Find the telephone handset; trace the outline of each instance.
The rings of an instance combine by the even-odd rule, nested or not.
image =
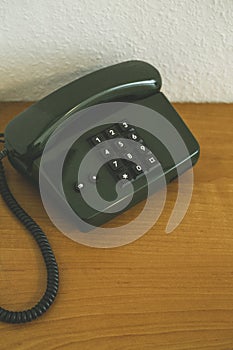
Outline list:
[[[42,153],[44,144],[48,138],[58,125],[62,123],[68,116],[76,111],[99,103],[115,101],[123,101],[134,102],[153,95],[159,91],[161,86],[161,78],[159,73],[154,67],[147,63],[138,61],[130,61],[114,65],[89,74],[70,83],[47,96],[27,109],[9,123],[5,132],[6,145],[13,156],[14,160],[26,159],[19,167],[23,166],[27,167],[26,163],[35,158]]]
[[[77,112],[92,106],[104,104],[108,102],[127,102],[151,109],[160,114],[175,128],[183,140],[188,151],[188,159],[179,159],[179,163],[173,159],[166,148],[159,139],[141,127],[135,127],[132,119],[118,113],[119,119],[112,124],[111,117],[103,114],[103,125],[93,123],[93,127],[83,133],[73,145],[64,163],[63,180],[64,193],[69,204],[73,210],[86,223],[97,227],[120,213],[110,212],[107,204],[100,212],[85,202],[82,195],[86,187],[96,185],[101,196],[108,202],[114,205],[116,183],[120,180],[124,183],[132,183],[134,187],[134,195],[129,205],[122,212],[147,197],[145,173],[150,174],[149,178],[152,183],[156,183],[158,176],[156,172],[158,164],[163,168],[167,184],[177,177],[177,168],[182,164],[182,173],[197,162],[199,155],[199,146],[193,135],[161,91],[161,78],[159,72],[150,64],[140,61],[128,61],[108,67],[82,77],[59,89],[28,108],[9,123],[5,131],[5,149],[1,153],[0,159],[7,155],[12,165],[19,171],[38,184],[41,158],[45,147],[50,137],[56,129]],[[47,256],[52,256],[52,267],[48,264],[51,277],[49,288],[40,304],[36,309],[21,313],[8,312],[0,308],[0,320],[8,322],[27,322],[40,316],[51,304],[55,298],[58,286],[58,271],[55,259],[51,250],[45,252],[48,245],[43,234],[30,217],[26,217],[25,211],[20,212],[6,188],[6,184],[1,161],[0,178],[0,192],[10,208],[31,232],[41,248],[45,261]],[[94,167],[77,183],[77,169],[81,163],[84,156],[94,147],[99,145],[97,157],[102,157],[105,163],[97,174]],[[133,147],[128,148],[128,144],[124,145],[124,140],[130,140],[135,142]],[[111,147],[106,146],[107,140],[117,140]],[[105,145],[102,149],[101,142]]]

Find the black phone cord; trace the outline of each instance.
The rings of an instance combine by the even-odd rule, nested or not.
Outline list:
[[[58,266],[53,251],[45,234],[32,218],[28,215],[18,203],[12,194],[8,186],[3,165],[2,159],[7,156],[8,152],[5,148],[0,153],[0,193],[3,199],[11,211],[31,234],[37,243],[43,256],[47,271],[47,288],[42,298],[35,306],[30,309],[22,311],[10,311],[0,307],[0,321],[8,323],[24,323],[29,322],[37,318],[46,312],[54,302],[58,291],[59,281],[59,277]]]

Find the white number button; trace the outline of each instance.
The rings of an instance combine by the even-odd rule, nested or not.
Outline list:
[[[108,138],[113,138],[119,135],[118,134],[116,127],[115,129],[115,127],[111,127],[111,128],[106,130],[105,132],[106,132]]]

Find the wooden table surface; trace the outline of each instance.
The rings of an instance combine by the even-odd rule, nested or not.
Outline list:
[[[177,182],[169,185],[166,205],[159,220],[148,233],[132,244],[113,249],[97,249],[83,246],[68,239],[55,228],[48,218],[36,190],[4,160],[9,185],[18,200],[25,209],[41,226],[47,234],[54,250],[60,267],[60,287],[58,296],[54,305],[43,317],[29,324],[19,325],[0,324],[0,350],[13,349],[53,350],[58,349],[99,349],[103,350],[156,349],[176,350],[193,349],[233,349],[233,130],[232,125],[233,105],[221,104],[174,104],[198,140],[201,146],[201,157],[194,169],[195,182],[192,200],[187,213],[179,227],[171,235],[165,234],[165,228],[175,202],[177,191]],[[18,310],[31,307],[40,297],[45,287],[46,272],[39,252],[34,242],[8,210],[0,197],[1,226],[0,249],[0,303],[2,307]],[[4,131],[7,122],[30,104],[28,103],[0,103],[0,132]],[[127,212],[128,218],[133,218],[140,210],[140,205]],[[125,221],[127,215],[123,215],[114,221],[119,225]]]

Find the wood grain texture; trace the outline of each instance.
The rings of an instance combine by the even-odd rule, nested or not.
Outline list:
[[[123,350],[136,349],[183,350],[190,349],[233,350],[233,151],[233,132],[232,123],[233,105],[221,104],[176,104],[175,106],[201,144],[201,157],[194,170],[195,183],[191,205],[181,225],[171,234],[167,235],[164,231],[176,198],[177,186],[175,182],[169,185],[166,206],[159,220],[147,234],[132,244],[114,249],[94,249],[77,244],[65,237],[52,225],[43,208],[37,191],[5,161],[7,177],[11,188],[17,199],[46,232],[56,254],[60,269],[60,290],[54,306],[42,318],[27,325],[16,325],[0,324],[0,349],[64,350],[71,349]],[[0,302],[1,306],[18,310],[30,307],[40,298],[45,286],[45,269],[40,255],[34,242],[8,210],[0,197],[1,232],[0,243]],[[1,103],[0,108],[0,132],[3,131],[8,121],[30,104],[27,103]],[[133,218],[140,210],[140,205],[115,220],[115,224],[122,224],[128,218]]]

